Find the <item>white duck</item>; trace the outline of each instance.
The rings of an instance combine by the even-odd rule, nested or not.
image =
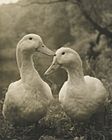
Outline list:
[[[15,82],[10,84],[8,90],[6,94],[5,99],[3,106],[3,114],[4,118],[10,121],[15,123],[28,122],[35,122],[42,118],[46,114],[48,105],[53,98],[50,87],[49,87],[47,83],[43,81],[38,73],[35,68],[33,62],[33,54],[36,52],[40,52],[48,55],[52,55],[55,54],[44,45],[42,40],[41,37],[35,34],[29,34],[25,36],[19,41],[16,51],[17,62],[20,73],[20,75],[21,79]]]
[[[65,69],[67,71],[68,75],[68,79],[64,84],[61,89],[59,93],[59,100],[65,112],[74,120],[82,121],[86,120],[91,117],[91,115],[98,111],[100,111],[103,106],[105,103],[107,96],[106,90],[105,89],[102,83],[99,79],[92,77],[88,76],[84,76],[82,65],[82,61],[81,61],[80,57],[77,52],[69,48],[65,48],[63,47],[57,50],[52,63],[51,65],[45,73],[45,75],[47,75],[51,73],[60,67]]]

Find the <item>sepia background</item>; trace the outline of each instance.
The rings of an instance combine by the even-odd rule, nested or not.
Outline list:
[[[48,135],[46,139],[50,140],[58,138],[61,139],[67,139],[71,140],[74,139],[74,133],[72,130],[72,125],[68,117],[62,126],[63,115],[62,111],[55,107],[55,112],[48,114],[48,118],[46,118],[41,124],[48,128],[42,129],[38,137],[36,132],[30,132],[29,135],[25,132],[23,133],[23,128],[18,128],[17,131],[11,127],[7,128],[2,116],[1,111],[4,98],[7,88],[10,83],[15,81],[20,78],[19,73],[16,62],[15,52],[18,41],[25,35],[29,33],[34,33],[40,35],[47,47],[54,51],[59,48],[63,46],[72,48],[78,52],[82,58],[83,64],[84,73],[94,76],[100,79],[104,84],[109,94],[109,98],[111,101],[112,91],[112,0],[47,0],[24,0],[16,1],[0,0],[0,126],[0,140],[4,139],[5,140],[38,140],[41,135]],[[57,96],[61,86],[67,78],[66,74],[64,70],[60,70],[55,73],[51,75],[47,78],[43,75],[45,71],[49,66],[51,64],[52,58],[44,55],[39,55],[34,56],[35,67],[39,72],[42,78],[51,86],[54,96],[58,97]],[[88,131],[87,136],[89,136],[89,140],[112,140],[112,107],[110,103],[106,116],[106,123],[103,127],[98,130],[95,129],[94,132]],[[58,120],[57,124],[54,122]],[[54,115],[58,114],[58,116]]]

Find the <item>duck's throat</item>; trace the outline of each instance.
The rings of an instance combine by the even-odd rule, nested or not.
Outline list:
[[[21,60],[21,66],[20,71],[21,69],[21,74],[24,74],[25,75],[32,72],[32,73],[36,71],[35,70],[32,56],[31,55],[23,54],[22,55],[22,60],[21,58],[22,62]]]
[[[77,85],[84,82],[84,76],[83,69],[81,68],[71,68],[73,69],[69,68],[67,70],[68,76],[68,80],[69,82]]]
[[[21,50],[17,51],[17,63],[19,68],[20,74],[20,76],[23,82],[24,81],[26,83],[30,84],[32,81],[33,79],[33,81],[39,79],[40,79],[40,77],[38,73],[35,69],[33,61],[32,55],[31,55],[27,53],[23,53],[19,51]]]

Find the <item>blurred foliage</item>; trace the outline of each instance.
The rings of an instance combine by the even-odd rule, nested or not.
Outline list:
[[[91,45],[91,42],[95,43],[96,41],[97,35],[96,31],[90,22],[85,18],[78,5],[71,2],[59,2],[51,4],[38,4],[39,0],[30,0],[32,1],[25,0],[21,0],[16,4],[12,4],[4,5],[0,6],[0,33],[0,60],[1,66],[0,70],[1,76],[0,88],[6,88],[9,83],[19,78],[19,74],[17,68],[15,56],[15,51],[17,43],[23,35],[30,33],[35,33],[40,35],[43,39],[46,45],[53,50],[55,50],[64,45],[71,47],[79,52],[83,60],[87,53],[87,52]],[[88,0],[82,0],[82,5],[94,20],[101,24],[98,20],[99,20],[99,16],[107,17],[110,21],[106,20],[109,25],[111,21],[111,1],[105,2],[105,3],[95,0],[91,2]],[[44,72],[50,64],[53,59],[43,55],[39,55],[36,57],[35,55],[35,63],[36,67],[44,79],[43,74]],[[60,70],[55,74],[51,76],[51,80],[56,84],[59,91],[59,88],[65,80],[67,78],[65,72]],[[99,6],[101,11],[100,14],[96,14],[97,17],[95,17],[95,9],[98,13]],[[41,3],[47,2],[47,0],[43,0]],[[103,16],[103,13],[107,13],[107,15]],[[61,74],[62,80],[59,79]],[[35,4],[29,4],[33,2]],[[46,62],[43,66],[43,62]],[[85,73],[87,73],[85,70],[84,68]],[[104,20],[102,17],[102,21]],[[50,80],[50,84],[52,83]],[[13,72],[13,77],[12,75]]]
[[[35,66],[44,80],[50,84],[53,93],[56,97],[56,101],[54,101],[49,110],[47,116],[40,121],[36,129],[34,125],[24,128],[15,128],[11,125],[4,121],[1,113],[4,97],[8,86],[11,82],[15,81],[20,78],[18,69],[17,67],[15,54],[17,42],[26,34],[31,33],[35,33],[40,35],[47,46],[54,51],[62,46],[70,47],[77,51],[80,55],[83,61],[83,65],[84,73],[90,75],[95,76],[102,80],[109,94],[109,99],[112,98],[112,52],[111,48],[112,46],[112,41],[111,37],[103,35],[100,36],[99,42],[96,41],[98,37],[99,31],[93,25],[84,15],[78,5],[72,2],[76,0],[67,0],[68,2],[58,2],[51,4],[38,4],[38,2],[44,2],[48,0],[38,1],[40,0],[21,0],[16,4],[0,5],[0,69],[0,122],[0,140],[36,140],[40,138],[40,140],[45,140],[49,139],[58,140],[65,140],[63,139],[73,140],[77,133],[76,129],[70,119],[66,115],[62,109],[57,99],[57,95],[63,83],[67,78],[66,72],[64,70],[60,70],[53,74],[48,77],[44,77],[43,75],[45,71],[49,66],[51,64],[52,58],[41,54],[35,55],[34,58]],[[95,22],[96,23],[110,32],[111,32],[112,14],[112,0],[92,0],[94,1],[86,0],[80,0],[84,9]],[[85,137],[89,140],[112,140],[112,107],[110,103],[106,116],[106,123],[100,130],[96,130],[94,125],[90,128],[85,130]],[[34,2],[34,5],[29,3]]]

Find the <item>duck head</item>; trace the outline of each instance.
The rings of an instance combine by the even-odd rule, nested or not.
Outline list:
[[[68,48],[67,48],[61,47],[63,48],[58,49],[55,54],[53,60],[52,64],[51,65],[47,70],[45,73],[45,75],[48,75],[52,73],[57,70],[57,69],[61,67],[62,68],[63,68],[67,71],[71,69],[73,70],[78,68],[82,67],[82,62],[78,53],[72,49]]]
[[[27,34],[29,35],[25,35],[19,42],[17,46],[19,50],[20,49],[23,53],[27,53],[32,54],[36,52],[39,52],[47,55],[51,55],[50,56],[54,55],[54,52],[47,48],[44,44],[40,36],[35,34]]]

